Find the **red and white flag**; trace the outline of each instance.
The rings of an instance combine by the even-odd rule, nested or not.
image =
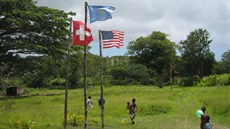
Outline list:
[[[88,45],[92,40],[93,42],[93,38],[91,32],[91,30],[90,29],[86,27],[84,23],[80,21],[73,21],[73,45],[79,45],[84,46]]]

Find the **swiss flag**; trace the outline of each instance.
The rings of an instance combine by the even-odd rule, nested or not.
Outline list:
[[[79,45],[84,46],[88,45],[92,40],[93,42],[93,38],[91,32],[91,30],[90,29],[86,27],[84,23],[80,21],[73,21],[73,45]]]

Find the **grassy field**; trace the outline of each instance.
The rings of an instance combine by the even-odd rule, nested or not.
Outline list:
[[[199,124],[200,120],[194,113],[204,104],[207,108],[207,114],[211,116],[211,120],[215,129],[230,129],[230,87],[196,87],[184,88],[174,87],[172,91],[170,91],[170,87],[164,87],[162,90],[156,87],[134,86],[118,86],[114,87],[108,87],[104,89],[106,102],[105,105],[105,129],[185,129],[199,129]],[[64,95],[64,90],[42,90],[43,94],[35,94],[38,96],[18,97],[0,97],[0,129],[17,129],[29,127],[33,129],[63,129]],[[82,129],[84,122],[84,112],[83,93],[83,89],[79,89],[77,90],[69,90],[68,117],[69,129]],[[100,95],[100,87],[96,87],[95,89],[89,89],[87,94],[93,97],[94,107],[88,109],[88,121],[89,129],[101,129],[101,118],[100,116],[101,112],[97,102]],[[126,108],[126,102],[131,100],[134,96],[141,111],[136,113],[136,124],[132,125],[128,115],[128,111]],[[78,127],[72,127],[71,121],[72,119],[72,125],[74,120]],[[47,96],[46,93],[55,95]]]

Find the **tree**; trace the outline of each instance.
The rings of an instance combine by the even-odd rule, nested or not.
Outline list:
[[[225,68],[226,73],[230,73],[230,49],[227,50],[227,51],[223,53],[222,57],[222,61]]]
[[[149,73],[147,67],[140,64],[128,64],[127,66],[126,64],[127,73],[127,77],[129,81],[129,83],[134,84],[138,84],[147,85],[152,83],[152,81]]]
[[[127,80],[127,70],[125,66],[123,65],[114,65],[111,69],[111,75],[113,80],[111,80],[111,84],[112,83],[116,85],[123,85],[128,83]]]
[[[163,82],[168,81],[170,77],[170,69],[171,63],[173,63],[174,58],[176,54],[175,49],[175,43],[172,42],[168,39],[166,34],[158,31],[159,32],[154,31],[156,32],[152,32],[152,34],[146,37],[140,37],[134,41],[131,41],[128,46],[128,53],[131,57],[132,61],[135,63],[141,64],[145,66],[150,70],[148,71],[152,78],[156,78],[157,80],[157,84],[159,84],[161,89]]]
[[[188,76],[193,76],[197,75],[201,77],[209,75],[212,73],[213,65],[215,61],[214,54],[214,53],[210,51],[209,46],[209,45],[212,41],[211,39],[210,41],[210,36],[207,30],[201,28],[194,31],[193,31],[188,35],[186,40],[182,41],[179,43],[181,46],[181,54],[183,65],[183,75]]]
[[[6,62],[13,59],[14,55],[18,53],[23,54],[44,54],[56,56],[63,55],[66,49],[66,43],[68,36],[68,25],[69,25],[68,21],[67,14],[62,11],[54,9],[51,9],[47,7],[37,7],[32,0],[0,0],[0,43],[1,41],[0,50],[0,58],[1,62]]]
[[[228,73],[230,73],[230,49],[228,50],[222,54],[222,58],[221,61],[217,62],[215,66],[215,72],[219,74]]]

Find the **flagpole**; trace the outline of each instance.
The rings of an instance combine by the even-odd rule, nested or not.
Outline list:
[[[72,27],[72,18],[70,18],[69,23],[70,21],[70,26],[69,31],[70,31],[68,44],[67,55],[67,64],[66,75],[66,79],[65,94],[65,98],[64,113],[64,129],[66,129],[67,124],[67,120],[68,106],[68,94],[69,78],[69,72],[70,56],[70,49],[71,45],[72,33],[71,35]]]
[[[84,101],[85,115],[85,119],[84,128],[87,129],[88,129],[88,118],[87,113],[88,115],[87,100],[87,96],[86,98],[87,94],[86,92],[87,82],[87,71],[86,67],[87,65],[86,54],[87,50],[86,52],[86,46],[88,45],[85,45],[84,48],[84,83],[83,81],[84,85]],[[85,3],[85,28],[87,28],[87,5],[88,5],[86,1]],[[85,36],[84,34],[85,38],[83,39],[86,39],[86,34]]]
[[[102,128],[104,128],[104,101],[103,103],[104,98],[103,85],[103,76],[102,61],[102,53],[101,38],[101,30],[99,30],[99,43],[100,57],[100,73],[101,79],[100,77],[101,81],[100,79],[101,83],[101,98],[103,106],[102,106],[101,110],[102,110],[101,114],[102,124]]]

